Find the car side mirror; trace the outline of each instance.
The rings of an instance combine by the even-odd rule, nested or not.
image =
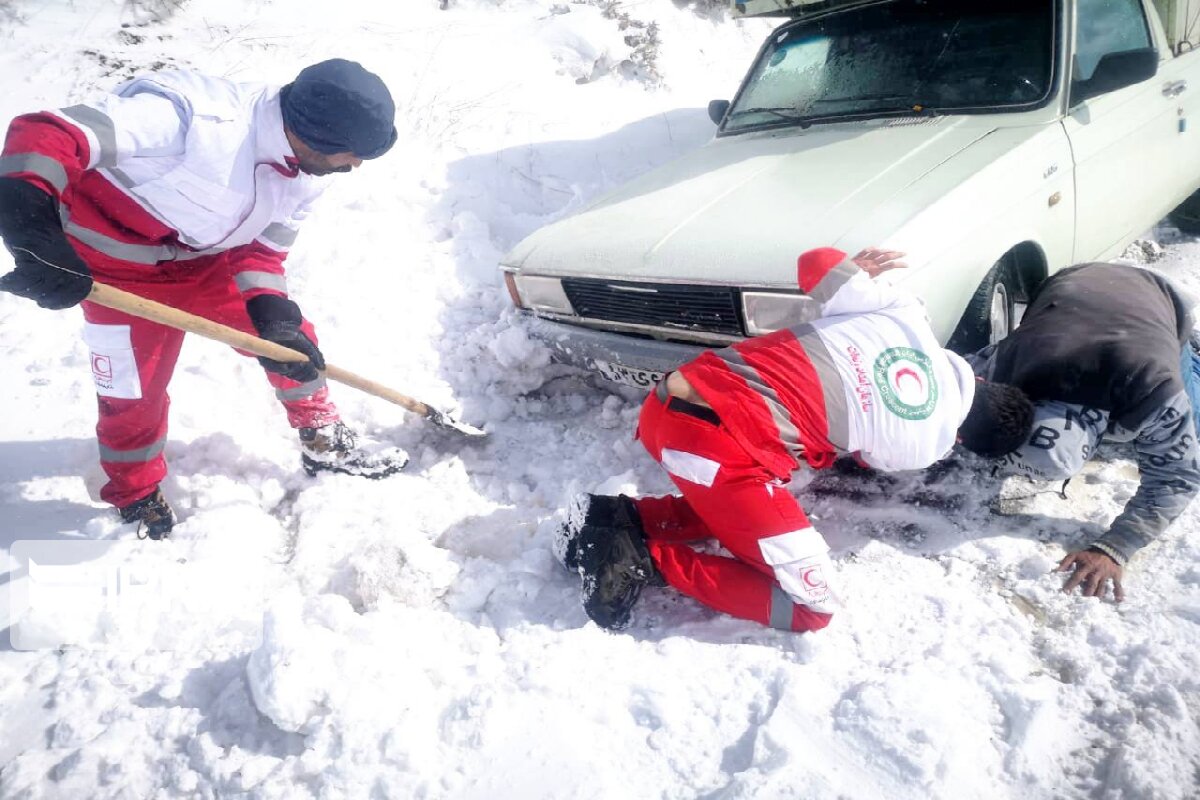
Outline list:
[[[1153,47],[1105,54],[1097,64],[1090,79],[1072,82],[1069,105],[1073,107],[1091,98],[1148,80],[1156,75],[1159,63],[1159,53]]]
[[[729,109],[731,104],[729,100],[712,100],[708,106],[708,114],[713,123],[719,126],[723,120]]]

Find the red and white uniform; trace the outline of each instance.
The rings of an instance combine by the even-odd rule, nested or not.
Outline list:
[[[679,370],[712,409],[712,415],[666,395],[663,385],[645,401],[638,434],[652,456],[665,466],[684,497],[642,499],[637,503],[653,558],[669,584],[719,610],[784,629],[815,630],[827,624],[834,605],[829,586],[832,570],[825,541],[784,486],[802,460],[816,468],[828,467],[839,454],[853,453],[870,466],[890,472],[925,468],[950,452],[974,396],[974,376],[967,362],[940,346],[916,297],[871,279],[840,251],[825,249],[807,252],[799,261],[799,285],[817,304],[820,316],[810,323],[705,353]],[[683,541],[716,537],[738,560],[696,552]]]
[[[164,72],[131,81],[96,102],[18,117],[11,123],[0,160],[0,176],[23,178],[59,199],[65,233],[98,281],[254,333],[244,302],[259,294],[287,295],[284,261],[311,203],[324,188],[324,181],[300,173],[284,131],[278,89],[223,80],[188,72]],[[86,302],[83,306],[100,408],[98,431],[102,463],[110,479],[101,496],[120,507],[148,495],[166,473],[162,454],[167,425],[167,388],[182,341],[182,333]],[[322,380],[303,385],[275,375],[268,376],[294,427],[316,427],[338,419]],[[304,331],[316,341],[311,326],[305,321]]]

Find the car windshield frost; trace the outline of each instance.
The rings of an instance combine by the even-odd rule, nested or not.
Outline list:
[[[1053,73],[1055,3],[1044,0],[901,0],[837,13],[783,27],[764,51],[728,115],[722,130],[727,133],[756,127],[796,125],[846,117],[965,110],[1016,110],[1036,106],[1049,98]]]

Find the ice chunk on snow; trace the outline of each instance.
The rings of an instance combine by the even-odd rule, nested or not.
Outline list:
[[[330,711],[333,695],[343,684],[337,662],[343,639],[338,620],[354,613],[348,601],[338,595],[321,595],[302,606],[296,597],[289,598],[268,612],[264,620],[264,640],[247,661],[247,677],[255,707],[283,731],[303,733],[310,731],[318,719]]]
[[[349,559],[352,599],[362,609],[374,609],[391,599],[410,606],[429,606],[444,594],[459,574],[459,566],[447,551],[425,542],[410,538],[403,547],[393,542],[381,541],[373,544]]]
[[[493,339],[488,348],[500,365],[506,368],[540,368],[549,363],[549,354],[546,347],[533,339],[521,327],[511,327],[502,331]]]

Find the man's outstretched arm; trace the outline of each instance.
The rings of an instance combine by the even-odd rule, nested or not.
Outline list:
[[[805,253],[798,261],[798,281],[801,289],[819,304],[819,317],[868,313],[892,306],[918,302],[911,294],[874,280],[885,272],[906,267],[903,253],[875,248],[868,248],[855,255],[838,259],[830,255],[839,252],[827,247]]]
[[[1157,538],[1183,511],[1200,490],[1200,448],[1197,444],[1191,406],[1185,393],[1180,392],[1159,410],[1134,440],[1141,479],[1138,490],[1106,533],[1084,550],[1069,553],[1059,565],[1058,571],[1074,570],[1063,589],[1069,592],[1080,586],[1085,596],[1105,596],[1110,579],[1117,602],[1125,599],[1121,582],[1124,567],[1137,551]]]
[[[1139,488],[1107,532],[1094,545],[1123,564],[1139,549],[1157,538],[1183,511],[1200,490],[1200,447],[1197,442],[1192,409],[1185,392],[1180,392],[1167,403],[1138,434],[1134,442],[1141,481]]]

